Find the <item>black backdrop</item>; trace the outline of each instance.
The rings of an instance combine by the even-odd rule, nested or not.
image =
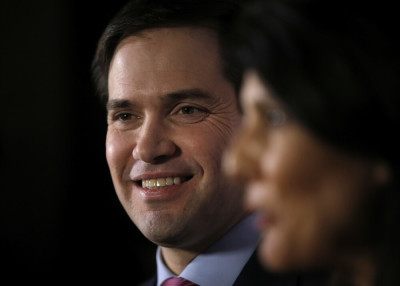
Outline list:
[[[0,8],[0,189],[0,280],[12,279],[11,281],[49,282],[56,285],[68,282],[91,281],[91,285],[97,282],[113,281],[113,285],[125,283],[133,284],[153,273],[155,247],[141,235],[123,210],[114,192],[106,164],[104,143],[106,130],[105,112],[94,92],[90,77],[90,64],[97,41],[107,22],[125,2],[121,0],[107,1],[80,1],[76,0],[38,1],[0,1]]]

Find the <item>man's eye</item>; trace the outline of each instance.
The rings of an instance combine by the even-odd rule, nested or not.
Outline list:
[[[175,107],[171,112],[171,119],[178,123],[183,124],[191,124],[199,122],[203,120],[210,114],[208,110],[202,107],[198,107],[194,105],[183,105],[183,104]]]
[[[185,106],[180,109],[180,113],[185,114],[193,114],[197,112],[202,111],[200,109],[192,106]]]
[[[126,113],[120,113],[122,114],[117,114],[115,117],[115,119],[119,120],[124,121],[130,120],[132,118],[132,114]]]

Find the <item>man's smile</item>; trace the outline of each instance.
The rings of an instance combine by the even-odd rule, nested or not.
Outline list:
[[[164,187],[168,186],[177,185],[190,179],[192,177],[181,177],[175,176],[177,177],[165,177],[149,179],[145,179],[141,180],[141,186],[144,188],[151,189],[155,189]],[[140,183],[140,181],[137,182]]]

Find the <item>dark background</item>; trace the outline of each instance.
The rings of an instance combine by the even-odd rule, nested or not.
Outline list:
[[[115,285],[128,283],[132,285],[153,273],[155,247],[142,236],[127,216],[115,195],[105,159],[106,118],[104,109],[94,91],[90,76],[90,65],[98,39],[107,23],[126,1],[72,1],[68,0],[46,1],[24,1],[0,1],[0,4],[0,164],[0,281],[10,279],[14,282],[23,281],[57,284],[89,281],[93,283],[111,281]]]

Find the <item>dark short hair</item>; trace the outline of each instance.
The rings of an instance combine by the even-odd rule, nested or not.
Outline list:
[[[232,20],[240,8],[239,1],[231,0],[134,0],[128,2],[117,14],[110,22],[103,33],[98,43],[97,49],[92,64],[92,75],[97,91],[102,99],[106,101],[108,98],[108,75],[110,64],[116,48],[121,41],[126,38],[133,35],[137,35],[146,30],[154,28],[190,26],[198,26],[213,29],[219,36],[231,27]],[[225,60],[225,51],[221,51],[221,55],[223,67],[223,71],[228,80],[232,82],[237,90],[240,84],[240,72],[238,71]]]

